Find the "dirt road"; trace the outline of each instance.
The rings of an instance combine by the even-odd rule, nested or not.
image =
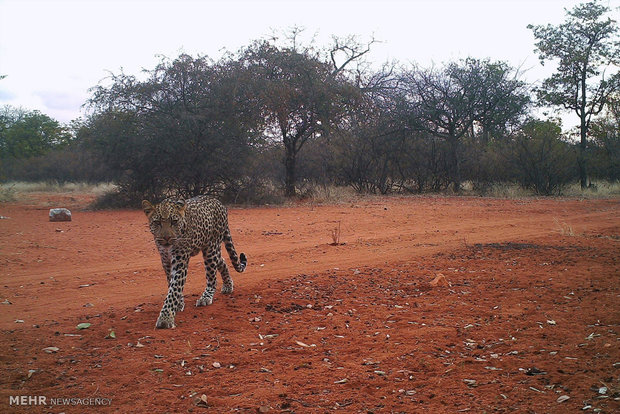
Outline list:
[[[369,198],[336,205],[230,209],[229,220],[237,251],[247,253],[250,263],[245,274],[233,274],[236,289],[232,296],[218,294],[210,308],[191,307],[204,288],[204,270],[200,258],[193,258],[185,291],[187,310],[177,315],[176,330],[153,329],[166,289],[165,277],[142,211],[81,212],[89,197],[36,194],[17,203],[0,204],[0,251],[0,320],[2,357],[0,412],[31,412],[32,406],[18,406],[10,396],[46,396],[38,412],[85,412],[84,404],[97,402],[96,412],[195,412],[262,411],[277,412],[483,412],[559,412],[598,409],[608,413],[620,409],[620,201],[604,200],[447,198],[441,197]],[[73,208],[72,223],[49,223],[47,216],[50,207]],[[428,283],[440,273],[448,284],[434,287]],[[340,228],[337,246],[331,232]],[[87,329],[77,330],[77,324],[91,323]],[[62,405],[55,398],[75,398]]]

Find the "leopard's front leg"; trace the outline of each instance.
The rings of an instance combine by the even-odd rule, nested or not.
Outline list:
[[[171,247],[158,246],[159,251],[163,269],[164,269],[166,275],[168,286],[170,285],[172,261],[171,252]]]
[[[172,266],[168,290],[164,303],[156,324],[156,328],[175,328],[174,318],[177,311],[183,310],[184,305],[183,290],[186,279],[189,259],[189,255],[173,255]]]

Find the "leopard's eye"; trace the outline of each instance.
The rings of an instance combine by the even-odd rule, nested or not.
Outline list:
[[[178,219],[171,219],[171,224],[173,225],[177,225],[179,221]]]
[[[160,226],[161,225],[161,221],[159,220],[154,220],[153,219],[152,224],[156,226]]]

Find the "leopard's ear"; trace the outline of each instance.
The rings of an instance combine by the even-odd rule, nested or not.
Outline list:
[[[185,216],[186,204],[184,200],[179,200],[175,202],[175,206],[176,206],[178,211],[181,216]]]
[[[154,207],[149,201],[145,200],[144,200],[142,202],[142,207],[147,217],[150,218],[152,215],[154,211]]]

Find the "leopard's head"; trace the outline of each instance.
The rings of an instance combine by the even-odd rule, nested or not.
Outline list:
[[[185,212],[186,206],[184,201],[180,201],[167,199],[158,204],[154,205],[146,200],[142,200],[142,207],[149,221],[149,226],[157,244],[166,247],[173,245],[181,236],[185,227]]]

